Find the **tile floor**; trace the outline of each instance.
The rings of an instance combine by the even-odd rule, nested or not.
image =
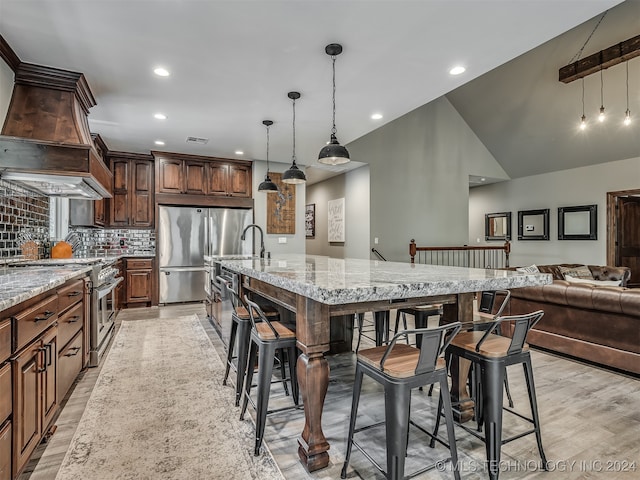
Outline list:
[[[530,435],[503,446],[500,479],[631,479],[640,477],[640,380],[535,350],[532,354],[545,452],[553,470],[549,472],[540,471],[538,454],[534,436]],[[347,353],[329,357],[331,373],[323,420],[324,433],[331,445],[329,467],[309,474],[302,466],[297,457],[297,439],[304,423],[302,411],[293,411],[268,417],[265,441],[286,478],[298,480],[311,479],[315,480],[340,478],[351,403],[351,384],[354,374],[355,354]],[[88,370],[79,378],[56,423],[58,428],[48,444],[40,446],[20,480],[53,480],[59,467],[99,372],[99,368]],[[165,317],[195,313],[199,315],[220,357],[225,358],[224,345],[206,317],[201,304],[124,310],[117,320]],[[456,425],[455,429],[462,479],[488,478],[484,472],[484,444]],[[378,385],[365,379],[357,424],[382,420],[384,412],[382,390]],[[448,453],[444,447],[428,448],[424,436],[412,430],[406,468],[407,473]],[[428,397],[426,392],[416,391],[412,398],[412,417],[427,426],[432,425],[438,397]],[[509,379],[517,410],[529,413],[522,370],[516,366],[509,369]],[[354,450],[347,478],[377,479],[382,477],[360,453]],[[384,427],[369,430],[363,440],[375,458],[384,465]],[[522,421],[505,412],[505,431],[515,433],[527,427]],[[289,403],[278,384],[273,384],[272,405]],[[420,475],[419,479],[452,478],[451,472],[433,470]],[[229,384],[230,396],[234,387]]]

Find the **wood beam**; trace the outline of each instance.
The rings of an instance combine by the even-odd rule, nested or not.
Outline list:
[[[564,66],[559,69],[559,81],[565,83],[569,83],[595,73],[636,57],[640,55],[640,35],[638,35],[615,45],[570,64]]]

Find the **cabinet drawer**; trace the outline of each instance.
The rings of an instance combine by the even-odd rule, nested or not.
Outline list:
[[[137,269],[152,269],[152,261],[151,257],[146,259],[126,259],[126,270]]]
[[[0,364],[6,360],[11,354],[11,319],[7,319],[0,322]]]
[[[11,457],[12,449],[11,445],[12,433],[12,425],[9,421],[5,424],[0,426],[0,480],[11,480],[12,476],[11,467]]]
[[[82,343],[83,339],[82,332],[78,333],[68,345],[68,346],[61,351],[58,358],[58,399],[64,398],[75,379],[82,369],[83,358],[82,349]]]
[[[9,362],[0,367],[0,424],[2,424],[4,420],[8,418],[12,411],[12,386],[11,367],[11,363]]]
[[[58,317],[58,339],[60,347],[64,347],[71,338],[82,328],[84,319],[84,306],[82,302],[77,304]]]
[[[84,280],[79,280],[70,284],[58,289],[58,311],[63,312],[66,308],[83,299],[84,287]]]
[[[58,303],[58,299],[57,295],[51,295],[35,305],[27,309],[15,316],[17,339],[16,352],[26,345],[39,334],[45,330],[57,320]]]

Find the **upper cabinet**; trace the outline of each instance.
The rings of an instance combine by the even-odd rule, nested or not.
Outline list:
[[[113,197],[109,200],[110,210],[110,226],[119,227],[153,227],[155,208],[153,158],[149,155],[118,152],[110,152],[109,157],[110,168],[113,175]]]
[[[156,169],[156,194],[158,203],[172,203],[177,204],[188,203],[194,205],[220,205],[246,207],[252,206],[252,173],[251,162],[200,156],[161,152],[152,152],[155,159]],[[219,197],[230,197],[223,200]]]

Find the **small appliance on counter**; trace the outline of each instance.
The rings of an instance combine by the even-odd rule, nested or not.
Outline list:
[[[65,241],[58,241],[51,249],[51,258],[62,259],[68,259],[72,258],[73,254],[73,250],[71,245]]]

